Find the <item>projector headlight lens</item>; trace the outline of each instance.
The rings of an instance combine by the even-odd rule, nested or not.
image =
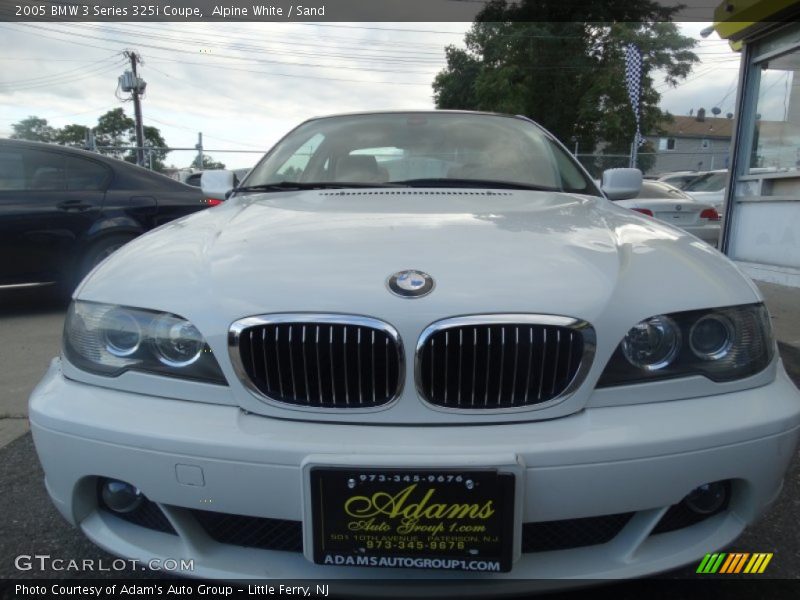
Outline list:
[[[130,356],[138,350],[142,339],[142,332],[138,322],[131,313],[120,307],[109,311],[104,315],[103,332],[107,351],[114,356],[121,357]]]
[[[173,315],[165,314],[158,318],[154,325],[154,343],[161,361],[166,365],[174,367],[184,367],[190,365],[199,359],[205,346],[205,340],[195,326],[188,322]]]
[[[735,326],[725,315],[710,314],[696,321],[690,330],[689,341],[691,350],[697,357],[706,360],[717,360],[723,358],[731,349],[735,336]]]
[[[680,347],[681,339],[681,332],[677,325],[668,317],[660,315],[643,321],[631,328],[620,345],[627,360],[636,367],[648,371],[656,371],[669,365],[675,357]]]

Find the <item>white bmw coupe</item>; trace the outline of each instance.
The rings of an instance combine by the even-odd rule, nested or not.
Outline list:
[[[601,190],[555,138],[526,118],[492,114],[436,111],[356,114],[310,119],[287,134],[234,190],[232,173],[209,173],[203,185],[207,195],[228,201],[139,237],[95,268],[76,291],[65,323],[63,349],[30,399],[30,421],[50,496],[63,515],[97,544],[117,555],[143,560],[192,559],[192,576],[216,578],[446,578],[464,580],[517,580],[636,577],[672,569],[729,544],[776,499],[798,439],[800,395],[785,373],[771,333],[769,316],[757,289],[728,259],[689,233],[611,203],[638,194],[642,174],[625,169],[606,172]]]

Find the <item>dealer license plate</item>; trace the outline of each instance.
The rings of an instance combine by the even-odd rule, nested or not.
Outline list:
[[[320,564],[348,566],[386,567],[505,572],[511,569],[514,528],[514,474],[489,470],[368,469],[315,467],[310,472],[313,531],[313,560]]]

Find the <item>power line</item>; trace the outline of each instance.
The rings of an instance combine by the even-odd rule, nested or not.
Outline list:
[[[58,77],[71,76],[70,74],[81,71],[83,71],[88,67],[101,63],[105,63],[115,57],[108,57],[64,71],[60,71],[59,73],[39,76],[25,79],[0,81],[0,86],[23,85],[33,82]]]
[[[319,80],[341,82],[354,83],[409,86],[429,86],[431,81],[421,82],[383,81],[353,79],[337,78],[299,74],[281,73],[239,68],[226,65],[198,63],[173,59],[158,58],[148,58],[148,66],[168,77],[174,78],[185,83],[190,83],[152,67],[151,63],[160,63],[167,62],[191,65],[196,65],[219,69],[223,69],[227,71],[236,71],[256,74],[312,80]],[[195,82],[191,85],[197,85]]]
[[[232,140],[208,134],[208,133],[203,132],[204,137],[210,138],[215,140],[256,148],[261,151],[264,151],[263,144],[259,145],[251,143],[242,142],[241,140]],[[166,122],[152,117],[148,117],[148,120],[158,123],[165,126],[172,127],[192,132],[196,132],[198,128],[192,128],[175,124],[175,123]]]
[[[97,111],[104,110],[108,110],[108,105],[91,109],[83,111],[53,116],[49,116],[41,117],[50,120],[55,120],[67,117],[85,114],[93,113]],[[2,118],[0,120],[8,122],[16,120],[16,118]]]
[[[71,83],[106,73],[118,69],[121,63],[114,63],[114,64],[97,67],[80,75],[54,75],[50,78],[25,84],[4,84],[0,85],[0,91],[7,93],[13,91],[27,91],[44,87],[49,87],[55,85]]]
[[[429,75],[428,72],[391,69],[379,69],[363,67],[338,65],[312,63],[290,62],[265,59],[260,59],[259,62],[293,67],[339,69],[396,73],[409,74],[418,74]],[[120,43],[176,53],[196,55],[195,52],[172,47],[144,43],[134,40],[112,40],[90,35],[83,33],[81,37],[114,43]],[[19,24],[32,28],[63,35],[70,35],[68,32],[30,24]],[[216,55],[221,58],[239,58],[228,55]],[[73,40],[61,40],[71,43]]]
[[[396,48],[390,51],[378,48],[338,44],[332,45],[321,44],[319,39],[313,40],[315,52],[305,52],[294,47],[309,48],[309,42],[298,42],[295,38],[291,40],[255,38],[237,35],[228,37],[235,42],[208,39],[198,32],[189,32],[193,35],[202,37],[177,38],[173,35],[158,32],[163,30],[155,30],[145,34],[140,28],[134,31],[117,27],[104,26],[100,27],[82,23],[81,26],[86,26],[90,29],[99,30],[103,32],[116,32],[121,34],[160,40],[175,41],[184,44],[188,42],[196,43],[200,47],[208,47],[219,46],[231,49],[267,51],[271,53],[298,55],[349,57],[374,60],[386,60],[413,63],[426,63],[439,61],[444,53],[444,48],[440,46],[437,52],[417,51],[410,51],[407,44],[400,50]],[[240,42],[249,40],[282,46],[290,46],[290,51],[267,48],[261,45],[254,45]],[[326,52],[325,48],[331,48],[338,52],[350,50],[358,54],[337,54]],[[371,39],[368,46],[374,46]],[[182,28],[181,37],[186,32]]]
[[[727,91],[720,101],[716,102],[714,106],[718,107],[722,110],[722,104],[730,95],[736,88],[738,83],[735,78],[731,83]]]

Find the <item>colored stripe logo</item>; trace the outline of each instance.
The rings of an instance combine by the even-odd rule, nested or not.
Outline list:
[[[706,554],[696,570],[697,574],[738,574],[742,573],[749,574],[759,574],[764,572],[767,566],[773,557],[773,553],[716,553],[712,554]]]

